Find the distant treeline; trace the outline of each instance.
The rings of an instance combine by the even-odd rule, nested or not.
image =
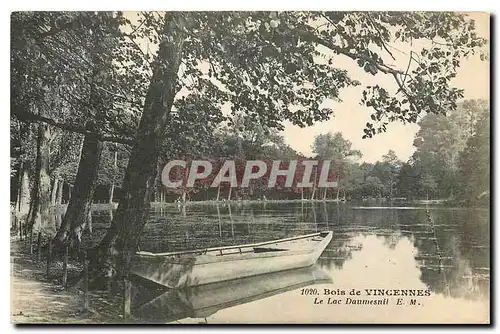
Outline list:
[[[427,199],[448,199],[464,201],[471,204],[489,201],[490,135],[489,104],[485,101],[472,100],[461,103],[458,109],[448,115],[427,115],[419,121],[420,129],[414,140],[415,152],[409,160],[403,163],[391,149],[376,163],[359,163],[360,152],[351,148],[351,142],[343,138],[341,133],[317,135],[313,144],[314,157],[305,157],[289,147],[278,131],[270,132],[257,125],[247,128],[244,132],[229,126],[221,128],[202,145],[189,152],[185,151],[158,162],[160,171],[167,161],[175,159],[204,159],[212,161],[214,166],[221,165],[225,160],[234,159],[236,163],[237,178],[241,179],[246,160],[259,159],[271,164],[273,160],[331,160],[329,180],[337,180],[339,188],[317,188],[319,169],[314,169],[311,178],[313,186],[309,188],[299,188],[295,186],[301,179],[301,170],[297,170],[292,187],[284,187],[284,177],[278,177],[277,188],[268,188],[266,174],[258,180],[252,180],[248,188],[231,187],[224,182],[217,188],[211,188],[209,179],[197,181],[194,187],[181,187],[177,189],[166,189],[158,176],[153,199],[157,202],[222,200],[273,199],[335,199],[339,200],[362,199],[397,199],[404,200]],[[129,153],[124,145],[106,143],[102,154],[94,202],[117,201],[121,196],[121,184],[125,167],[128,161]],[[58,183],[61,188],[61,202],[67,202],[77,169],[78,160],[76,156],[53,168],[52,188]],[[52,189],[54,201],[58,200],[57,189]],[[12,194],[17,194],[14,183]],[[177,169],[177,174],[185,172]]]

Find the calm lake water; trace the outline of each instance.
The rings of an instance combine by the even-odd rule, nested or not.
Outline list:
[[[489,318],[490,240],[490,217],[488,209],[447,208],[443,207],[372,207],[347,203],[258,203],[258,204],[207,206],[194,205],[185,207],[167,206],[153,208],[140,243],[141,250],[159,252],[259,242],[327,230],[334,232],[332,241],[322,254],[315,267],[240,280],[211,289],[196,288],[179,291],[156,292],[136,304],[136,316],[147,322],[206,322],[210,323],[289,322],[419,322],[487,322]],[[350,291],[352,289],[429,289],[432,296],[419,298],[419,306],[314,305],[314,296],[302,294],[305,287],[313,287],[322,292],[324,288]],[[110,219],[105,212],[95,212],[93,222],[96,227]],[[432,221],[432,226],[427,217],[427,209]]]

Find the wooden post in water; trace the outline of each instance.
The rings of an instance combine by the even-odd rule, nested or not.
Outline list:
[[[37,242],[37,262],[41,262],[41,232],[38,233]]]
[[[127,321],[131,319],[131,282],[128,276],[127,275],[124,279],[124,283],[123,304],[123,317],[124,321]]]
[[[51,254],[52,256],[52,241],[53,240],[49,239],[48,246],[47,256],[46,269],[46,275],[48,279],[50,275]]]
[[[324,216],[325,216],[324,218],[326,223],[326,227],[327,229],[329,228],[328,221],[328,216],[327,203],[325,202],[323,202],[324,212]],[[325,191],[326,193],[326,189],[325,187]]]
[[[63,273],[62,284],[65,289],[67,286],[67,270],[68,260],[69,246],[66,246],[65,249],[63,260]]]
[[[83,254],[84,266],[83,270],[84,288],[84,308],[85,310],[89,310],[89,298],[88,283],[89,279],[88,274],[88,268],[89,262],[87,259],[87,253],[84,249]]]
[[[20,220],[19,223],[19,240],[22,241],[23,239],[23,238],[22,231],[23,233],[22,226],[22,220]]]

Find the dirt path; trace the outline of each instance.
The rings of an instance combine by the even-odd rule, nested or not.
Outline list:
[[[37,323],[73,323],[77,324],[94,323],[116,323],[120,321],[113,305],[96,294],[90,294],[91,311],[85,311],[83,307],[83,293],[76,289],[67,290],[63,289],[60,283],[61,263],[55,262],[52,266],[50,279],[46,277],[45,257],[39,264],[36,260],[36,256],[30,255],[24,242],[19,241],[17,237],[11,237],[11,322],[16,324]],[[72,269],[75,273],[79,269],[73,265]]]

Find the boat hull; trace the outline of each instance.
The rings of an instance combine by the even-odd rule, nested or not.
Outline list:
[[[175,288],[195,286],[259,275],[275,272],[311,266],[315,263],[332,238],[332,234],[330,231],[326,237],[305,239],[299,242],[279,243],[267,245],[266,251],[256,252],[257,247],[247,252],[234,248],[229,252],[223,251],[206,254],[186,254],[179,256],[169,256],[135,255],[132,260],[132,273],[154,282],[170,288]],[[274,252],[270,246],[276,247]]]

